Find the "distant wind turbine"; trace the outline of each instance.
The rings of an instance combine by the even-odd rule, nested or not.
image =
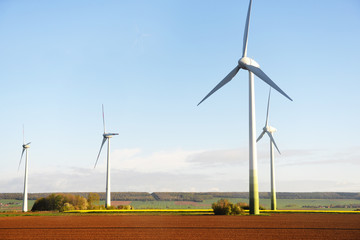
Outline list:
[[[18,172],[19,171],[23,155],[26,150],[25,164],[25,168],[24,183],[23,202],[22,210],[23,212],[27,212],[28,210],[28,193],[27,189],[28,175],[28,148],[30,148],[31,141],[25,144],[24,125],[23,126],[23,144],[22,146],[23,148],[19,164],[18,168]]]
[[[96,167],[101,151],[103,146],[108,139],[107,158],[107,167],[106,186],[106,200],[105,207],[107,207],[111,206],[111,200],[110,181],[110,138],[115,135],[120,135],[117,133],[106,133],[105,126],[104,107],[102,104],[103,123],[104,128],[103,139],[100,149],[99,153],[98,154],[97,159],[95,163],[94,168]]]
[[[243,53],[242,57],[238,62],[237,66],[212,90],[202,99],[198,105],[200,104],[215,92],[233,79],[240,69],[248,70],[249,74],[249,196],[250,214],[259,214],[259,202],[258,187],[257,164],[257,154],[255,138],[256,131],[255,120],[255,107],[254,84],[254,74],[273,88],[275,89],[287,98],[292,101],[292,99],[273,82],[260,68],[259,64],[254,60],[248,57],[247,56],[247,49],[250,15],[251,10],[252,0],[250,0],[248,10],[244,33],[243,44]]]
[[[140,32],[138,25],[136,25],[136,38],[133,43],[133,46],[136,47],[140,47],[140,50],[142,50],[142,48],[143,44],[142,46],[143,39],[147,38],[145,37],[149,37],[152,35],[145,33],[144,34],[141,30]]]
[[[268,124],[269,116],[269,106],[270,102],[271,88],[270,88],[268,100],[267,111],[266,120],[265,125],[262,132],[259,137],[258,136],[257,143],[265,134],[265,133],[269,136],[270,140],[270,148],[271,168],[271,210],[276,210],[276,199],[275,180],[274,159],[274,145],[276,148],[280,155],[281,154],[277,146],[273,137],[273,133],[276,132],[276,129]]]

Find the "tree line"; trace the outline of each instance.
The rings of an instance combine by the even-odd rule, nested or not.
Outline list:
[[[95,193],[88,193],[86,198],[82,196],[78,195],[59,193],[53,193],[46,197],[42,197],[36,200],[31,210],[32,211],[57,211],[61,212],[75,210],[89,210],[118,209],[125,209],[129,210],[134,208],[130,205],[126,205],[110,206],[106,209],[104,205],[100,205],[100,198],[99,194]]]
[[[156,192],[152,193],[142,192],[112,192],[111,197],[112,201],[188,201],[201,202],[208,199],[217,198],[248,198],[249,196],[248,192]],[[360,193],[352,192],[354,193],[344,192],[277,192],[277,199],[355,199],[360,200]],[[0,199],[13,199],[22,200],[24,194],[20,193],[0,193]],[[27,199],[34,200],[47,197],[53,193],[30,193]],[[70,192],[68,193],[58,193],[61,194],[71,194],[81,196],[88,199],[89,192]],[[262,199],[270,199],[271,196],[269,192],[260,192],[258,196]],[[97,192],[101,200],[105,200],[106,196],[105,192]]]
[[[153,201],[155,200],[150,193],[144,192],[112,192],[111,195],[111,199],[114,201]],[[29,193],[28,195],[28,199],[31,200],[36,200],[40,198],[45,198],[52,194],[68,194],[77,195],[86,198],[88,198],[89,192],[59,192],[55,193]],[[11,199],[22,200],[23,198],[23,193],[0,193],[0,199]],[[106,193],[104,192],[95,192],[100,196],[100,200],[105,200],[106,198]]]

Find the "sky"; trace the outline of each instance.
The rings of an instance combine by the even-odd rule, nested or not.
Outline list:
[[[103,128],[101,104],[105,107],[106,131],[120,133],[111,140],[111,190],[119,192],[192,191],[217,191],[246,192],[249,188],[249,158],[248,73],[242,69],[234,79],[197,107],[201,99],[235,67],[242,54],[243,35],[248,5],[246,0],[228,1],[151,0],[114,1],[80,0],[48,1],[0,0],[0,192],[23,192],[24,160],[18,168],[23,142],[23,123],[25,127],[25,141],[30,142],[28,192],[105,192],[106,150],[101,153],[98,165],[93,169],[102,140]],[[275,153],[276,189],[280,192],[360,192],[360,127],[360,79],[359,75],[360,37],[360,0],[312,0],[277,1],[253,0],[248,45],[248,56],[256,60],[267,75],[292,98],[293,102],[272,90],[269,124],[278,130],[273,135],[282,154]],[[257,144],[259,191],[270,192],[270,167],[269,140],[266,136]],[[269,86],[255,76],[256,122],[257,136],[264,127]]]

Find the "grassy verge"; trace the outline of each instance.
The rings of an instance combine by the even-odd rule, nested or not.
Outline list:
[[[25,216],[23,217],[30,216],[58,216],[69,215],[71,214],[66,214],[59,212],[46,211],[34,212],[28,212],[24,213],[20,211],[6,211],[8,212],[4,212],[0,213],[0,217],[4,217],[21,216]]]

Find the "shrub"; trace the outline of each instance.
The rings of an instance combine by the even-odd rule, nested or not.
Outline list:
[[[249,204],[245,203],[236,203],[244,210],[249,210]],[[260,205],[259,206],[259,210],[266,210],[266,208],[264,206]]]
[[[89,193],[88,196],[87,200],[89,205],[88,208],[89,209],[94,209],[94,207],[100,204],[100,198],[99,194],[95,193]]]
[[[60,210],[61,212],[75,210],[74,206],[73,205],[69,203],[65,203]]]
[[[106,209],[104,205],[99,205],[95,206],[91,206],[93,207],[90,209],[95,210],[105,210]]]
[[[233,204],[231,207],[231,215],[239,215],[243,213],[243,209],[238,205],[237,204]]]
[[[240,205],[238,204],[233,204],[226,199],[221,199],[217,202],[212,204],[212,208],[214,212],[215,215],[238,215],[242,213],[243,211]]]
[[[36,200],[31,210],[32,211],[67,211],[64,209],[75,210],[83,210],[87,209],[88,205],[87,199],[83,197],[76,195],[77,196],[70,194],[52,194],[45,198],[40,198]]]
[[[238,205],[238,206],[244,210],[249,210],[249,204],[247,203],[240,202],[236,204]]]
[[[231,210],[230,205],[229,207],[230,202],[226,199],[219,199],[217,203],[213,203],[212,205],[212,209],[213,209],[215,215],[229,215],[229,214]]]
[[[49,209],[49,205],[48,201],[44,198],[40,198],[36,200],[31,210],[32,211],[45,211]]]
[[[118,204],[117,209],[128,210],[133,210],[134,208],[130,205],[119,205]]]

